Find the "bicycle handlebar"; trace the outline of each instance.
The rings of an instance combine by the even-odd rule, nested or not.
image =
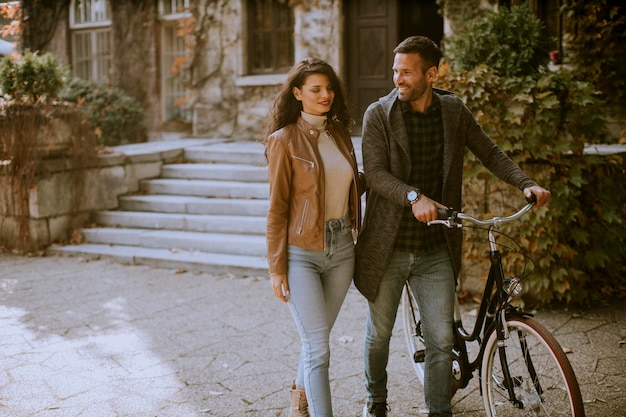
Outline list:
[[[489,219],[479,219],[473,216],[451,209],[438,209],[438,220],[428,222],[427,225],[441,224],[449,228],[458,227],[462,227],[461,221],[466,220],[480,226],[492,226],[497,228],[501,224],[516,220],[529,212],[536,203],[533,199],[529,199],[527,204],[518,211],[510,216],[502,217],[495,216]]]

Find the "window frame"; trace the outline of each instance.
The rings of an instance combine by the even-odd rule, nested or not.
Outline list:
[[[94,3],[100,3],[100,12],[104,8],[103,19],[97,20],[98,11],[91,7],[90,17],[97,19],[77,22],[76,10],[81,0],[71,0],[70,4],[69,23],[70,30],[69,34],[71,47],[70,50],[72,67],[72,75],[79,78],[105,85],[110,84],[109,73],[112,67],[113,55],[112,51],[113,47],[111,12],[110,0],[83,0],[83,4],[89,3],[92,7]],[[77,49],[80,43],[78,37],[88,35],[89,47],[89,54],[87,58],[77,55]],[[86,77],[82,74],[77,74],[77,61],[81,64],[88,63],[89,72]],[[108,38],[105,42],[100,42],[102,34]],[[98,50],[98,46],[104,47]]]
[[[183,0],[183,11],[170,13],[165,13],[165,3],[169,2],[171,7],[178,1],[176,0],[159,0],[158,5],[158,11],[160,20],[164,21],[168,21],[177,20],[190,17],[191,13],[189,12],[190,6],[190,0]],[[174,7],[170,8],[174,9]]]
[[[166,45],[170,45],[172,43],[165,40],[167,36],[177,37],[176,33],[178,21],[192,17],[192,13],[189,11],[190,5],[190,0],[183,0],[184,11],[173,13],[165,13],[165,2],[169,2],[171,6],[178,0],[159,0],[158,4],[159,22],[159,54],[160,88],[161,94],[159,107],[162,120],[166,122],[173,120],[179,120],[189,123],[193,117],[193,113],[192,109],[176,105],[176,100],[181,97],[191,96],[192,91],[186,88],[181,84],[182,90],[175,88],[177,87],[175,77],[171,72],[171,67],[172,59],[176,54],[172,55],[170,50],[165,49]],[[168,110],[172,104],[180,109],[177,114],[173,114]],[[175,99],[173,103],[170,103],[171,99]],[[179,94],[183,91],[184,95]]]
[[[102,84],[109,85],[109,72],[112,66],[112,55],[110,52],[112,45],[111,33],[110,28],[104,27],[97,28],[90,28],[90,30],[75,30],[71,32],[72,46],[71,50],[72,60],[72,74],[77,77]],[[86,58],[83,56],[78,56],[77,51],[78,43],[76,36],[88,35],[89,47],[90,55]],[[98,49],[99,36],[104,35],[108,37],[107,41],[108,45],[109,53],[103,53],[104,49]],[[77,74],[77,64],[82,64],[88,62],[89,73],[86,79],[83,74]]]
[[[83,29],[98,28],[100,27],[111,26],[111,9],[109,0],[72,0],[70,3],[70,23],[69,25],[71,30]],[[104,3],[104,11],[106,19],[100,20],[88,20],[80,22],[76,22],[76,5],[82,1],[85,3]],[[92,18],[95,12],[93,12],[94,8],[92,6],[91,11]]]
[[[246,33],[246,74],[253,76],[260,76],[286,73],[292,67],[295,57],[295,16],[294,9],[288,5],[288,2],[283,2],[275,0],[246,0],[245,4],[246,8],[246,19],[245,23]],[[278,7],[284,8],[283,12],[288,11],[290,19],[286,27],[280,28],[276,25],[272,25],[269,29],[257,27],[255,23],[258,16],[254,3],[260,1],[269,2],[271,6],[271,17],[265,20],[272,22],[278,22],[279,15],[281,11]],[[266,43],[271,46],[267,50],[263,49],[261,52],[254,51],[252,45],[257,45],[256,39],[260,32],[269,33],[270,41]],[[255,67],[254,55],[265,56],[269,51],[271,56],[269,66],[261,67]],[[280,36],[285,34],[289,32],[289,38],[288,42],[290,51],[277,51]],[[280,63],[281,59],[289,62],[282,65]]]

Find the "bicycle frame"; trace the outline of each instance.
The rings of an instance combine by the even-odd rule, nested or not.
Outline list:
[[[489,226],[487,233],[490,250],[490,268],[474,325],[471,333],[467,332],[462,323],[459,302],[455,299],[455,312],[454,333],[455,339],[453,351],[458,367],[455,371],[456,388],[463,388],[467,386],[472,377],[473,372],[481,367],[484,350],[483,340],[493,331],[497,332],[498,340],[505,340],[507,330],[504,324],[508,315],[519,315],[528,317],[532,314],[519,311],[511,307],[509,303],[511,298],[504,288],[505,279],[501,260],[501,256],[493,230],[498,228],[503,221],[510,221],[522,216],[532,208],[533,204],[529,204],[517,213],[504,219],[496,218],[489,223],[483,222]],[[505,376],[505,383],[511,401],[517,402],[513,388],[514,383],[509,373],[504,348],[500,348],[500,356]],[[431,223],[442,223],[449,227],[462,227],[454,219],[456,218],[470,220],[475,223],[480,224],[479,220],[463,214],[447,211],[447,220],[439,220]],[[467,342],[478,342],[480,349],[474,360],[470,360],[467,348]],[[532,367],[532,363],[528,363],[529,367]]]
[[[534,204],[530,203],[509,217],[496,217],[483,220],[449,209],[439,211],[439,219],[428,224],[442,224],[448,227],[463,227],[460,220],[466,220],[480,226],[485,226],[490,248],[489,258],[490,266],[482,297],[470,332],[464,328],[461,318],[459,300],[455,300],[453,332],[452,394],[458,389],[466,387],[477,369],[486,413],[490,416],[503,416],[518,415],[517,410],[540,411],[542,415],[563,415],[562,410],[571,410],[572,416],[584,416],[584,407],[578,384],[573,370],[559,343],[549,331],[532,318],[532,314],[516,309],[511,303],[514,296],[518,294],[519,282],[516,278],[505,280],[502,258],[496,239],[495,230],[503,223],[515,220],[530,211]],[[419,309],[408,282],[402,297],[402,306],[405,337],[417,376],[424,384],[424,361],[426,356]],[[468,349],[470,341],[478,343],[477,349]]]

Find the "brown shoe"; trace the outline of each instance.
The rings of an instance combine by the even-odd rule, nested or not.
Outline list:
[[[367,400],[363,410],[363,417],[386,417],[389,410],[389,408],[386,402],[374,402]]]
[[[304,388],[296,385],[294,380],[291,389],[291,407],[289,417],[310,417],[306,395]]]

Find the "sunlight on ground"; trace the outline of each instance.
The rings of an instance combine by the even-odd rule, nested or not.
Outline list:
[[[160,414],[169,407],[175,407],[177,416],[196,416],[192,409],[185,409],[184,399],[179,397],[179,393],[184,387],[170,367],[150,351],[140,332],[129,323],[125,312],[126,302],[123,298],[115,298],[104,305],[109,325],[104,329],[84,327],[84,334],[78,335],[68,330],[64,337],[48,329],[28,329],[29,312],[0,305],[0,415],[3,409],[21,410],[24,416],[41,413],[47,416],[54,415],[53,410],[58,410],[59,415],[137,415]],[[30,351],[24,351],[25,343],[31,347]],[[68,311],[63,314],[73,314]]]

